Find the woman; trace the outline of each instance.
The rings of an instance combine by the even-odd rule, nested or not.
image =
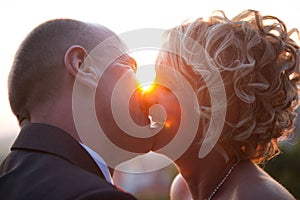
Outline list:
[[[185,182],[179,176],[173,184],[171,198],[176,199],[176,187],[182,190],[186,183],[193,199],[295,199],[292,195],[282,186],[256,165],[260,163],[264,163],[278,153],[277,142],[279,138],[287,137],[293,130],[296,115],[295,110],[298,104],[299,64],[299,47],[291,37],[291,32],[298,36],[298,31],[287,32],[285,25],[282,21],[272,16],[262,16],[258,11],[248,10],[229,20],[222,11],[215,12],[212,16],[207,19],[200,18],[193,22],[187,22],[167,32],[162,50],[159,55],[156,67],[157,74],[156,81],[158,85],[152,94],[150,105],[154,103],[163,105],[167,115],[166,120],[158,121],[152,117],[156,124],[165,124],[161,132],[169,134],[158,134],[157,150],[172,140],[186,123],[181,121],[188,121],[198,119],[197,131],[191,142],[184,153],[177,157],[173,156],[171,151],[162,152],[174,160]],[[195,110],[192,114],[185,105],[193,104],[192,97],[182,103],[182,96],[186,96],[187,89],[191,87],[198,104],[193,106]],[[185,131],[186,137],[190,135],[192,131]]]

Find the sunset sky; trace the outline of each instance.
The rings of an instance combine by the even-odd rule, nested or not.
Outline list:
[[[99,23],[108,27],[117,33],[120,33],[140,28],[162,28],[167,29],[179,24],[183,21],[189,18],[202,17],[207,17],[213,10],[224,10],[228,17],[233,17],[241,11],[247,9],[255,9],[260,11],[264,15],[274,15],[286,22],[288,29],[295,27],[300,28],[300,24],[299,7],[296,0],[290,1],[238,0],[209,0],[205,1],[197,0],[182,0],[184,1],[160,0],[145,1],[139,0],[128,0],[118,1],[114,0],[76,1],[50,0],[52,1],[16,0],[5,1],[1,1],[0,6],[1,33],[0,42],[0,92],[1,96],[0,101],[0,139],[9,136],[16,136],[19,128],[13,115],[11,114],[7,96],[7,78],[15,52],[18,46],[24,38],[34,27],[47,20],[55,18],[71,18],[89,22]],[[143,53],[134,54],[137,60],[139,65],[142,65],[154,63],[155,56],[155,52],[146,51]]]

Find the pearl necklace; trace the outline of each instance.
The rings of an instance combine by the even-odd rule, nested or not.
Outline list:
[[[239,161],[234,164],[232,166],[228,171],[225,176],[221,181],[212,192],[206,200],[211,200],[214,196],[216,193],[220,188],[229,176],[233,170],[239,163]]]

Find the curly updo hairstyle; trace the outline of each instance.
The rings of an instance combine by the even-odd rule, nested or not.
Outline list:
[[[202,63],[195,65],[190,63],[186,56],[168,55],[168,59],[172,67],[184,75],[195,87],[195,92],[203,97],[203,92],[210,92],[203,85],[207,84],[202,77],[203,71],[209,68],[208,72],[217,71],[221,74],[226,91],[227,111],[224,129],[218,141],[219,145],[226,144],[232,147],[240,159],[250,159],[258,163],[268,160],[279,152],[277,145],[278,138],[289,135],[293,131],[296,114],[295,110],[298,105],[299,63],[299,47],[295,41],[300,35],[295,28],[288,32],[284,23],[279,19],[273,16],[262,16],[258,11],[246,10],[232,19],[228,19],[222,11],[216,11],[208,18],[200,18],[192,22],[186,22],[181,25],[170,30],[166,34],[164,47],[173,52],[186,52],[201,57]],[[209,119],[210,109],[199,100],[200,108],[206,117],[206,124]],[[195,45],[200,45],[204,50],[196,53]],[[194,44],[190,42],[187,38],[192,38]],[[292,40],[292,36],[298,37]]]

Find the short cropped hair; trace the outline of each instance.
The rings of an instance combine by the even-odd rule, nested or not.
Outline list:
[[[299,66],[299,46],[292,38],[293,32],[299,38],[298,30],[294,29],[288,32],[283,21],[273,16],[262,16],[259,11],[247,10],[229,20],[222,11],[217,11],[208,18],[200,18],[192,22],[185,22],[181,25],[166,32],[164,48],[172,52],[178,52],[184,49],[189,53],[197,56],[196,48],[186,38],[191,38],[204,49],[199,56],[203,59],[203,63],[198,65],[192,65],[181,56],[168,54],[164,57],[158,58],[157,62],[164,62],[159,59],[167,59],[171,62],[171,66],[180,72],[192,83],[198,85],[195,89],[198,95],[208,88],[203,89],[204,82],[200,72],[210,67],[210,72],[216,70],[220,73],[225,87],[227,102],[227,107],[234,105],[235,110],[228,109],[225,121],[225,127],[218,141],[219,144],[230,144],[234,149],[240,159],[250,159],[258,163],[268,160],[278,152],[277,141],[281,136],[287,136],[293,131],[296,114],[295,110],[298,106]],[[205,114],[200,116],[210,116],[210,110],[199,101],[200,107]],[[235,115],[234,120],[227,116],[230,112]],[[204,123],[209,124],[207,119]]]
[[[24,40],[16,53],[9,77],[8,84],[9,101],[11,106],[12,112],[17,116],[19,123],[24,119],[30,120],[30,112],[33,107],[43,103],[51,98],[56,93],[61,86],[64,67],[64,55],[67,49],[73,45],[81,45],[89,51],[93,49],[102,39],[100,33],[97,37],[95,33],[95,26],[75,20],[69,19],[54,19],[46,22],[40,25],[30,32]]]

